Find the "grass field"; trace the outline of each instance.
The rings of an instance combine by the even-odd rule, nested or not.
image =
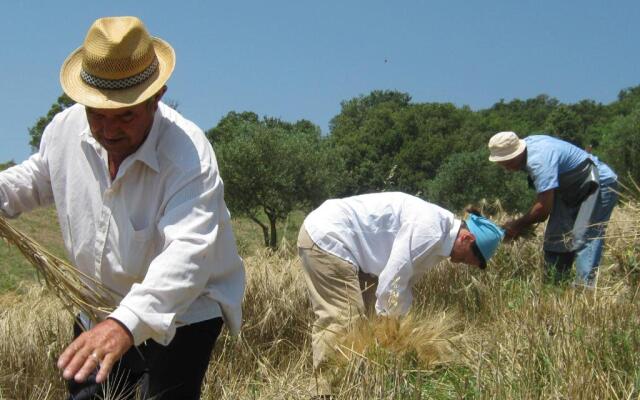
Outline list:
[[[374,320],[345,336],[342,350],[335,360],[334,388],[340,399],[640,399],[640,307],[637,302],[640,277],[640,239],[636,227],[640,219],[638,208],[633,205],[616,209],[596,291],[548,282],[542,272],[539,238],[504,245],[485,272],[446,262],[430,272],[416,288],[414,306],[409,318],[400,321]],[[300,266],[292,247],[302,215],[297,215],[288,224],[283,245],[289,249],[275,254],[260,249],[261,235],[249,221],[233,221],[247,268],[248,280],[244,306],[245,320],[241,337],[220,336],[204,386],[203,399],[307,399],[313,379],[309,339],[312,315],[300,272]],[[70,337],[70,319],[51,296],[35,282],[33,273],[13,250],[0,243],[0,267],[2,283],[0,311],[0,399],[64,399],[64,385],[54,367],[55,359]],[[56,252],[63,252],[51,209],[16,220],[22,229]]]

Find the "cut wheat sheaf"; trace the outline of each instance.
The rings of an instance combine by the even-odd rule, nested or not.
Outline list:
[[[4,217],[0,216],[0,237],[16,247],[33,266],[44,280],[47,286],[63,303],[68,311],[74,315],[79,309],[95,322],[113,310],[113,300],[115,293],[90,276],[85,274],[64,260],[52,254],[38,243],[10,225]]]

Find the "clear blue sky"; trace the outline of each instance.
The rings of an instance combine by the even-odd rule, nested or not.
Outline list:
[[[93,19],[110,15],[139,15],[152,34],[169,41],[177,52],[177,65],[166,98],[177,101],[181,112],[204,129],[212,128],[228,111],[250,111],[291,121],[307,118],[327,132],[329,120],[340,111],[340,102],[376,89],[394,89],[409,93],[415,102],[449,102],[478,109],[487,108],[499,100],[524,99],[544,93],[569,103],[587,98],[606,103],[614,101],[620,89],[640,84],[640,23],[640,1],[546,0],[426,1],[352,0],[293,1],[118,1],[15,1],[1,2],[0,40],[2,56],[0,64],[0,162],[25,159],[30,153],[27,130],[61,94],[58,77],[60,65],[70,52],[80,46]]]

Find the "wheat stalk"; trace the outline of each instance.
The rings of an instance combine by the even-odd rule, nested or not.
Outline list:
[[[82,272],[64,260],[52,254],[38,243],[10,225],[4,217],[0,216],[0,237],[16,247],[33,266],[44,279],[47,287],[60,299],[70,313],[75,314],[74,307],[81,310],[94,322],[100,321],[99,317],[109,313],[113,310],[113,298],[116,293],[103,285],[96,279]]]

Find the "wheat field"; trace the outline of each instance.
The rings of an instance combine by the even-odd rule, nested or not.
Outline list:
[[[342,338],[340,349],[332,362],[335,372],[331,380],[339,399],[640,399],[640,309],[637,298],[640,280],[639,232],[640,212],[636,202],[617,208],[609,228],[607,247],[595,290],[576,289],[567,283],[553,284],[543,274],[540,236],[503,245],[485,272],[446,262],[430,272],[415,289],[412,313],[402,321],[381,319],[364,322]],[[245,321],[241,337],[220,336],[206,378],[202,399],[304,399],[309,397],[314,378],[311,367],[310,332],[312,314],[300,270],[300,264],[292,248],[285,243],[281,252],[274,254],[257,250],[245,256],[248,280],[244,308]],[[56,358],[71,337],[71,319],[58,300],[38,284],[26,283],[0,296],[0,399],[64,399],[64,384],[55,366]]]

